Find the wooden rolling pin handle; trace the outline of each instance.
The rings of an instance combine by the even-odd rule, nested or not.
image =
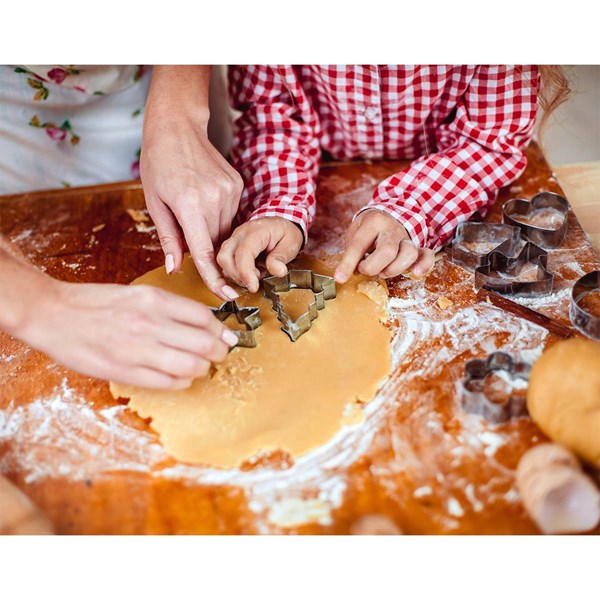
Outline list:
[[[516,479],[523,503],[530,516],[544,534],[581,533],[593,529],[600,521],[600,492],[591,479],[581,469],[581,465],[575,456],[568,450],[555,444],[543,444],[533,448],[523,455],[517,468]]]

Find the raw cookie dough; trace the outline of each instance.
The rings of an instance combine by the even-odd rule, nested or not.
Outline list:
[[[600,343],[591,340],[574,338],[558,342],[545,351],[532,367],[527,395],[527,404],[530,415],[546,435],[556,442],[569,448],[585,460],[600,468]]]
[[[142,417],[152,419],[151,426],[158,432],[165,447],[176,459],[224,468],[236,467],[259,452],[280,449],[298,457],[323,444],[333,437],[342,427],[346,405],[357,401],[368,402],[373,398],[379,384],[390,370],[390,332],[380,319],[381,307],[357,287],[370,278],[354,275],[346,284],[337,286],[337,298],[328,301],[309,331],[293,343],[283,331],[270,302],[259,292],[255,294],[240,290],[239,306],[259,306],[263,323],[256,331],[257,348],[235,348],[223,362],[217,365],[210,376],[196,379],[189,389],[180,391],[149,390],[111,383],[111,392],[116,397],[130,398],[129,406]],[[147,273],[132,283],[151,285],[201,301],[210,306],[217,306],[222,302],[204,286],[190,258],[186,255],[181,273],[168,276],[163,267]],[[331,274],[331,270],[316,259],[304,258],[294,262],[293,268],[308,268],[323,274]],[[291,293],[286,305],[294,304]],[[297,297],[305,296],[306,292],[298,292]]]

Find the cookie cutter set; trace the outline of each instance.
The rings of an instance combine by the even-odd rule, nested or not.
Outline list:
[[[503,224],[465,222],[458,226],[450,252],[450,260],[475,272],[475,285],[478,289],[482,288],[516,296],[538,296],[552,292],[553,276],[547,269],[547,250],[558,247],[563,241],[567,233],[569,205],[564,197],[550,192],[542,192],[533,197],[531,201],[520,199],[509,200],[503,207]],[[528,217],[541,210],[553,210],[560,216],[560,223],[555,227],[541,227],[527,222]],[[520,275],[529,268],[529,276],[527,280],[520,279]]]
[[[282,324],[281,328],[290,338],[293,342],[310,329],[320,310],[324,309],[326,301],[336,297],[336,288],[334,278],[314,273],[310,270],[290,270],[285,277],[268,277],[263,280],[263,289],[265,297],[270,300],[279,320]],[[216,308],[210,308],[216,317],[223,322],[233,314],[239,323],[245,325],[246,330],[233,331],[238,337],[238,342],[235,347],[243,347],[252,348],[257,346],[254,331],[262,324],[259,307],[239,307],[235,301],[229,301]],[[294,320],[284,309],[280,294],[295,289],[310,289],[314,295],[314,300],[308,305],[307,310]]]
[[[569,205],[564,197],[550,192],[542,192],[529,201],[517,198],[504,203],[502,224],[466,222],[459,225],[450,251],[450,260],[474,272],[475,286],[479,291],[483,289],[512,296],[543,296],[553,291],[553,275],[547,270],[548,250],[561,246],[567,234]],[[510,391],[500,403],[488,397],[484,385],[487,377],[496,371],[505,372],[508,378],[528,381],[530,364],[514,361],[510,355],[502,352],[494,352],[485,359],[470,360],[465,364],[461,390],[461,405],[465,410],[482,416],[491,423],[502,423],[511,418],[527,415],[525,396]],[[588,336],[600,340],[600,316],[593,313],[583,300],[592,292],[599,292],[598,299],[600,303],[600,271],[595,271],[580,278],[573,287],[570,308],[570,318],[576,329]],[[548,210],[560,218],[554,227],[551,218],[545,227],[532,224],[530,218],[535,211]]]
[[[569,205],[565,197],[549,192],[540,192],[529,201],[519,198],[508,200],[502,208],[503,223],[463,222],[457,228],[455,237],[449,251],[450,260],[474,272],[475,286],[479,292],[483,289],[511,296],[530,297],[544,296],[552,292],[554,275],[547,270],[548,250],[561,246],[567,234]],[[584,276],[576,282],[573,288],[570,310],[571,321],[578,331],[594,339],[600,339],[600,318],[580,303],[588,293],[599,289],[597,271]],[[540,211],[550,211],[559,218],[555,226],[550,220],[544,227],[532,224],[530,217]]]

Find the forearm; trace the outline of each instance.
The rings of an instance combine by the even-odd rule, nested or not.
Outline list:
[[[312,107],[293,66],[278,66],[252,65],[230,67],[229,72],[230,95],[234,108],[241,112],[234,124],[233,132],[234,138],[231,153],[231,162],[244,180],[244,189],[240,205],[240,217],[244,220],[266,217],[281,217],[299,225],[305,236],[314,217],[315,209],[315,186],[320,156],[320,148],[318,136],[319,124],[318,116]]]
[[[175,118],[184,117],[190,122],[206,129],[209,119],[209,92],[211,69],[211,65],[159,65],[153,67],[153,73],[145,113],[145,124],[149,121],[162,122],[162,128],[168,129],[168,122]]]
[[[249,109],[236,123],[234,142],[231,156],[232,164],[242,176],[244,184],[240,207],[242,219],[246,220],[267,217],[280,217],[295,223],[301,228],[305,239],[315,214],[315,183],[318,172],[320,156],[319,144],[311,124],[300,122],[293,117],[293,107],[274,105],[268,108]],[[258,124],[264,121],[270,122],[266,128]]]
[[[406,228],[413,241],[422,247],[438,248],[447,243],[459,223],[468,219],[477,211],[484,214],[495,200],[498,190],[515,180],[525,169],[527,161],[524,152],[532,136],[536,113],[536,102],[539,80],[536,69],[524,67],[520,69],[502,66],[479,67],[466,93],[458,104],[453,121],[441,125],[436,132],[437,153],[415,160],[409,168],[382,182],[375,192],[371,205],[385,210],[397,219],[406,223]]]
[[[0,329],[21,339],[25,339],[40,304],[52,291],[57,282],[25,261],[7,242],[0,237]]]

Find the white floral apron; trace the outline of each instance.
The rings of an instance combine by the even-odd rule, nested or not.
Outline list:
[[[143,114],[150,78],[150,70],[143,66],[0,66],[0,195],[43,189],[87,185],[138,178]]]

